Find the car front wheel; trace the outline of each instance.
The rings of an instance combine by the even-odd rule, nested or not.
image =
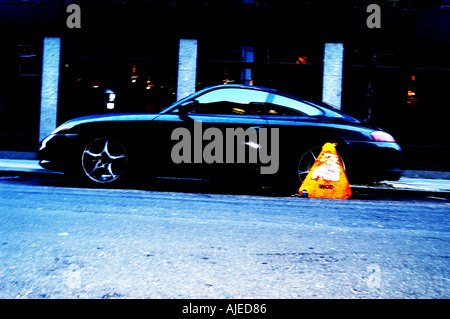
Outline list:
[[[97,184],[115,184],[121,179],[127,170],[128,160],[128,155],[123,145],[118,141],[112,138],[106,137],[94,139],[86,145],[82,151],[81,158],[82,173],[88,180]]]

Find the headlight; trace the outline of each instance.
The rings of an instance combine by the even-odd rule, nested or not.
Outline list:
[[[65,134],[76,125],[76,122],[72,121],[68,121],[56,128],[51,134],[54,135],[61,134]]]
[[[72,127],[63,125],[59,127],[54,130],[51,134],[51,135],[64,134]]]
[[[48,136],[42,140],[39,150],[41,150],[45,148],[48,141],[53,138],[54,135],[52,134]]]

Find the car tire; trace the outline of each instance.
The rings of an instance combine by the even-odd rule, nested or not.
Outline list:
[[[128,164],[129,158],[125,148],[122,143],[111,137],[102,137],[90,140],[82,149],[80,158],[81,162],[81,174],[84,180],[93,185],[102,185],[104,186],[115,185],[122,181],[128,170]]]
[[[322,146],[316,146],[311,148],[310,148],[302,153],[297,165],[297,172],[299,183],[298,187],[302,185],[301,184],[305,179],[310,170],[321,152],[322,148]],[[346,167],[345,162],[342,156],[338,155],[344,169],[344,172],[346,172]]]
[[[297,194],[300,187],[303,181],[306,177],[320,153],[322,149],[323,144],[318,143],[305,148],[304,150],[297,153],[298,154],[291,159],[293,159],[287,166],[288,168],[282,176],[282,185],[278,188],[283,191],[288,192],[291,194]],[[339,155],[341,161],[345,171],[346,169],[345,162],[342,156]]]

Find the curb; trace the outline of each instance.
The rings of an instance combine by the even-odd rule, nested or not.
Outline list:
[[[0,176],[25,176],[46,177],[53,177],[58,176],[63,177],[65,173],[59,172],[57,172],[44,169],[37,169],[17,170],[10,170],[0,169]]]
[[[0,160],[0,175],[7,176],[17,175],[24,176],[62,176],[65,174],[61,172],[52,171],[44,168],[40,166],[37,160]]]
[[[354,195],[394,195],[401,196],[424,197],[434,197],[450,199],[450,191],[436,191],[415,189],[399,188],[393,188],[379,187],[369,186],[355,185],[351,187],[352,191]]]
[[[390,186],[385,184],[385,186],[357,185],[351,185],[353,196],[364,195],[391,195],[404,196],[425,197],[450,198],[450,190],[436,190],[413,188],[405,188]],[[13,164],[11,163],[0,165],[0,176],[24,176],[52,178],[61,178],[65,177],[65,173],[53,171],[40,167],[37,161],[24,161]]]

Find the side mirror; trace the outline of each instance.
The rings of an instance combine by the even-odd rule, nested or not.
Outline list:
[[[186,116],[186,114],[195,108],[195,107],[198,103],[198,101],[192,100],[188,100],[188,101],[181,103],[178,107],[179,112],[178,112],[180,116]]]

